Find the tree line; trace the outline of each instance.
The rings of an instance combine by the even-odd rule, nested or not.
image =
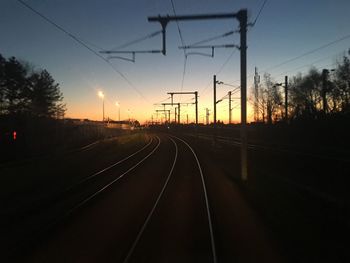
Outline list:
[[[303,75],[300,73],[290,78],[287,85],[288,89],[287,119],[285,112],[285,92],[284,88],[285,84],[276,83],[269,73],[265,73],[261,84],[254,88],[252,94],[251,99],[254,104],[254,111],[255,121],[267,123],[272,123],[285,120],[291,121],[301,119],[319,119],[341,114],[350,114],[350,48],[340,61],[337,61],[335,69],[325,69],[319,70],[315,68],[311,68],[307,74]]]
[[[34,70],[32,66],[25,62],[21,62],[17,59],[15,57],[5,58],[0,53],[0,117],[7,117],[14,118],[19,116],[57,119],[63,117],[66,109],[63,100],[63,95],[58,84],[55,81],[48,71],[44,70]]]

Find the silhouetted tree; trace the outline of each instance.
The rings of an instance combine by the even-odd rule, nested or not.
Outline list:
[[[12,57],[7,61],[5,62],[3,80],[2,80],[4,87],[4,95],[5,113],[12,115],[22,112],[26,109],[26,105],[28,100],[27,93],[27,70],[16,58]]]
[[[267,121],[270,125],[273,121],[276,121],[279,116],[279,112],[281,109],[282,98],[280,92],[272,79],[270,74],[266,73],[265,73],[263,77],[264,79],[264,86],[262,92],[261,91],[262,96],[262,100],[265,104],[266,110],[266,115]]]
[[[5,66],[6,60],[0,53],[0,117],[3,113],[5,100],[5,83],[4,79],[5,73]]]
[[[62,103],[63,99],[62,93],[60,91],[59,86],[52,77],[46,70],[32,71],[26,62],[19,62],[16,58],[12,57],[7,60],[0,55],[0,115],[12,115],[24,114],[38,117],[59,118],[63,116],[65,111],[65,105]]]
[[[57,117],[63,113],[64,113],[64,106],[62,103],[63,98],[62,94],[59,89],[59,84],[55,82],[51,75],[45,70],[33,73],[28,79],[29,95],[29,106],[31,114],[40,117],[47,117],[52,118]]]
[[[349,57],[345,56],[344,56],[342,61],[338,63],[337,67],[335,71],[335,79],[336,77],[334,88],[332,94],[332,107],[333,111],[337,111],[350,112],[350,61]],[[350,55],[350,50],[349,48],[348,55]]]

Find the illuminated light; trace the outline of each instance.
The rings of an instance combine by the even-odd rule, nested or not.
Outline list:
[[[99,90],[98,95],[100,98],[104,98],[104,94],[101,90],[100,92]]]
[[[16,140],[17,138],[17,132],[15,131],[13,131],[13,140]]]

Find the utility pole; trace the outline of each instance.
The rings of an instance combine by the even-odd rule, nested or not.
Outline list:
[[[254,113],[255,121],[259,121],[259,90],[260,76],[258,75],[258,71],[257,67],[255,67],[254,84]]]
[[[177,121],[177,109],[175,106],[175,111],[174,120],[175,124]]]
[[[329,71],[328,69],[323,69],[322,72],[322,99],[323,113],[326,113],[328,109],[327,100],[327,82]]]
[[[216,86],[217,82],[216,79],[216,75],[214,75],[213,78],[213,116],[214,126],[216,126],[216,103],[217,105],[216,98]]]
[[[187,125],[189,122],[188,113],[187,116]]]
[[[242,181],[246,181],[248,178],[247,147],[248,149],[247,136],[246,126],[247,118],[247,105],[246,107],[247,101],[247,53],[246,55],[247,49],[247,10],[243,9],[238,12],[238,19],[240,23],[240,58],[241,66],[240,64],[241,74],[241,144],[241,177]]]
[[[207,107],[206,109],[206,125],[209,125],[209,120],[210,112],[209,114],[210,111]]]
[[[194,94],[195,96],[195,103],[191,103],[191,104],[195,104],[195,108],[196,122],[197,126],[198,124],[198,91],[193,91],[195,92],[168,92],[167,95],[168,93],[171,97],[171,103],[167,103],[167,105],[172,105],[177,104],[173,102],[173,95],[178,94]],[[178,104],[179,112],[180,114],[180,103],[176,103]],[[180,124],[180,115],[178,115],[179,122]],[[188,104],[187,102],[186,104]],[[163,104],[164,106],[164,103]]]
[[[232,120],[232,112],[231,101],[232,91],[230,91],[228,92],[229,102],[229,124],[231,124]]]
[[[216,107],[217,103],[221,102],[223,100],[221,99],[217,101],[216,98],[216,84],[222,84],[224,83],[220,81],[220,82],[216,80],[216,75],[214,75],[213,78],[213,96],[214,102],[213,100],[214,114],[214,118],[213,116],[214,122],[214,144],[216,144],[217,132],[217,114]]]
[[[285,76],[285,120],[287,123],[288,119],[288,76]]]
[[[103,99],[103,123],[105,120],[105,116],[104,103],[104,97]]]
[[[159,112],[164,112],[165,119],[165,123],[167,120],[169,124],[170,122],[170,110],[166,110],[165,109],[161,110],[156,110],[157,114]],[[167,118],[167,114],[168,112],[168,116]]]
[[[178,124],[180,124],[180,103],[178,103]]]
[[[199,92],[195,91],[195,104],[196,118],[196,125],[198,125],[198,93]]]

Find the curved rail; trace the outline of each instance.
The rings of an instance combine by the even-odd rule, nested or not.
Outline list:
[[[151,218],[167,186],[172,174],[177,160],[178,152],[178,148],[176,142],[172,139],[170,138],[171,142],[172,141],[175,146],[175,155],[173,163],[169,173],[161,191],[158,196],[155,203],[152,208],[145,221],[136,237],[123,262],[123,263],[127,263],[132,255],[141,237]]]
[[[135,169],[137,167],[152,155],[158,148],[161,142],[160,138],[157,135],[158,142],[155,148],[147,155],[133,166],[123,173],[116,178],[112,181],[104,186],[100,189],[86,198],[68,211],[65,215],[66,216],[70,214],[74,211],[82,206],[102,192],[118,181],[122,178],[128,173]]]
[[[116,178],[101,188],[79,202],[62,215],[58,217],[55,218],[47,227],[42,229],[39,233],[51,228],[61,221],[63,219],[67,217],[80,208],[97,196],[113,185],[115,183],[121,179],[127,174],[132,171],[151,156],[159,147],[161,143],[161,139],[157,136],[156,137],[158,141],[158,142],[154,149],[138,162],[126,171],[124,172]]]
[[[190,149],[193,154],[195,158],[200,172],[203,189],[204,193],[206,206],[208,219],[209,228],[211,240],[211,245],[213,256],[213,262],[216,263],[217,263],[217,256],[215,242],[214,236],[212,223],[210,209],[208,198],[205,181],[204,178],[202,169],[198,158],[194,150],[193,149],[187,142],[180,138],[176,136],[172,136],[174,137],[181,141]]]
[[[71,190],[75,187],[97,176],[103,173],[120,164],[124,162],[142,151],[148,147],[153,142],[153,138],[151,138],[149,142],[144,146],[140,149],[128,156],[122,159],[97,172],[96,172],[93,174],[84,178],[76,183],[65,189],[63,192],[67,192]]]
[[[158,196],[152,208],[143,224],[138,233],[127,254],[123,262],[124,263],[128,263],[130,259],[133,254],[135,249],[151,218],[160,200],[161,199],[170,179],[174,169],[177,160],[178,154],[178,147],[176,142],[170,136],[169,138],[175,146],[175,151],[176,149],[174,160],[169,173],[161,191]],[[205,199],[206,208],[208,219],[209,228],[211,245],[213,258],[213,263],[217,263],[217,259],[215,242],[210,211],[208,197],[202,169],[197,156],[192,147],[185,141],[175,136],[171,136],[183,142],[191,151],[194,156],[200,173]]]

